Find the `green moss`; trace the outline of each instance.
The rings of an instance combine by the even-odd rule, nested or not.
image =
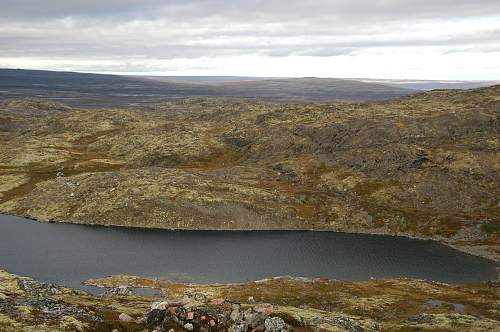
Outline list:
[[[486,224],[481,225],[481,229],[485,232],[489,234],[498,233],[500,233],[500,224],[498,223],[490,223]]]

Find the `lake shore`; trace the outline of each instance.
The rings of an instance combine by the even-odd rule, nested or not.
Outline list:
[[[310,332],[315,331],[378,331],[418,329],[423,331],[439,329],[444,330],[490,331],[496,328],[500,317],[493,305],[499,301],[498,281],[471,285],[455,285],[407,279],[372,280],[365,282],[346,282],[324,279],[310,279],[281,277],[252,282],[233,284],[201,285],[175,283],[171,281],[128,276],[115,276],[87,281],[90,284],[107,288],[107,295],[95,296],[81,291],[41,282],[0,270],[0,326],[3,331],[33,330],[40,331],[65,331],[70,330],[93,331],[139,331],[157,329],[166,331],[170,329],[200,331],[206,327],[221,330],[233,329],[237,325],[245,331],[277,324],[290,331]],[[142,287],[158,289],[164,294],[160,297],[143,297],[131,293],[129,287]]]
[[[500,261],[500,254],[496,252],[492,252],[490,246],[481,246],[455,243],[448,238],[441,236],[436,236],[426,237],[406,232],[394,233],[387,229],[364,230],[358,229],[354,230],[350,229],[314,229],[306,228],[302,229],[298,228],[288,229],[272,228],[268,229],[264,228],[255,229],[241,228],[205,228],[201,227],[193,228],[167,228],[140,226],[125,226],[121,224],[117,224],[85,223],[80,223],[72,221],[56,220],[41,220],[31,216],[22,215],[18,215],[10,213],[2,213],[2,214],[25,218],[39,222],[53,222],[84,225],[110,227],[117,227],[137,229],[149,229],[189,231],[276,231],[299,231],[322,232],[332,232],[352,234],[385,235],[385,236],[402,237],[412,239],[434,241],[465,253],[475,256],[488,259],[498,264]],[[500,268],[499,270],[499,280],[500,278]]]

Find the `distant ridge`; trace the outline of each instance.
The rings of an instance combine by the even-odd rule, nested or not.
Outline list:
[[[353,80],[326,78],[275,78],[271,79],[240,77],[163,77],[129,76],[17,69],[0,69],[0,100],[12,98],[36,97],[59,101],[75,107],[125,107],[159,102],[175,98],[200,97],[245,98],[272,102],[295,103],[311,102],[360,101],[391,99],[411,94],[412,90],[375,83],[369,83]]]
[[[376,83],[383,84],[389,86],[425,91],[429,90],[440,89],[469,89],[493,86],[494,85],[500,84],[500,80],[495,81],[490,80],[480,81],[454,80],[414,80],[406,79],[402,80],[398,79],[368,79],[360,78],[355,80],[368,83]]]

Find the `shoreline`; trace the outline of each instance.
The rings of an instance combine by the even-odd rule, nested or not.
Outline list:
[[[107,290],[101,295],[95,295],[76,289],[36,280],[28,276],[14,274],[0,268],[0,325],[10,331],[74,331],[109,331],[113,330],[128,331],[158,330],[167,331],[167,329],[201,331],[208,325],[219,331],[234,330],[233,326],[244,326],[243,331],[254,331],[254,326],[263,330],[268,320],[278,321],[290,332],[338,331],[441,330],[490,331],[498,325],[497,315],[490,309],[498,301],[497,282],[485,282],[477,284],[449,284],[412,279],[390,279],[359,282],[347,282],[338,280],[293,278],[269,278],[251,282],[202,285],[181,283],[121,275],[89,280],[89,283],[98,284]],[[133,292],[135,287],[144,288],[154,288],[160,292],[159,296],[147,297]]]
[[[72,221],[54,220],[45,221],[29,215],[19,215],[11,213],[7,213],[0,211],[0,214],[27,219],[42,223],[59,223],[79,225],[107,227],[127,228],[131,229],[177,231],[209,231],[218,232],[222,231],[227,232],[253,232],[264,231],[305,232],[332,232],[348,234],[359,234],[385,236],[396,237],[400,237],[417,240],[429,241],[433,241],[470,255],[489,260],[495,263],[498,274],[496,279],[500,281],[500,257],[490,253],[481,248],[475,248],[470,246],[458,245],[446,240],[442,237],[422,237],[417,235],[405,233],[392,234],[388,232],[374,230],[348,230],[326,229],[284,229],[280,228],[240,229],[235,228],[227,229],[199,228],[164,228],[139,226],[141,227],[112,224],[81,223]]]

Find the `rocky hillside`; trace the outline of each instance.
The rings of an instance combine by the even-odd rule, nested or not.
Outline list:
[[[51,220],[76,223],[183,229],[310,229],[409,235],[424,238],[434,238],[472,252],[498,259],[500,251],[500,139],[500,86],[466,91],[434,91],[382,102],[289,105],[230,101],[222,99],[186,99],[134,109],[83,110],[37,100],[9,100],[0,105],[0,211],[47,221]]]
[[[98,280],[91,280],[87,283],[109,289],[101,296],[95,296],[76,290],[39,282],[0,270],[0,330],[5,332],[24,331],[225,331],[233,332],[260,331],[278,332],[347,331],[353,332],[374,331],[494,331],[498,326],[500,319],[499,303],[500,297],[498,281],[475,285],[451,285],[413,280],[376,280],[355,283],[321,279],[301,279],[281,278],[238,284],[216,285],[192,285],[178,284],[163,280],[153,280],[136,277],[115,276]],[[133,294],[130,287],[155,288],[163,294],[160,298],[141,297]]]

